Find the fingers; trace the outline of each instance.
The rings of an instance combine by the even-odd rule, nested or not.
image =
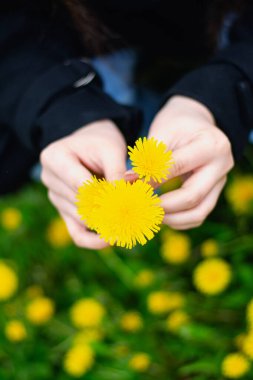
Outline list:
[[[118,147],[116,146],[111,147],[111,148],[109,152],[107,151],[103,154],[101,158],[102,162],[102,166],[105,177],[108,181],[118,180],[122,178],[127,169],[126,166],[126,154],[125,149],[118,149]]]
[[[68,150],[65,150],[63,147],[55,149],[54,150],[53,145],[44,150],[41,156],[41,161],[43,170],[50,171],[62,182],[66,184],[72,191],[77,192],[79,187],[85,180],[89,179],[91,175],[89,171],[81,164],[77,156],[76,156]]]
[[[41,175],[41,179],[44,185],[53,192],[57,194],[74,204],[76,201],[76,194],[68,185],[63,182],[51,172],[47,170],[43,170]]]
[[[170,174],[169,173],[168,179],[176,177],[185,174],[202,166],[206,164],[211,160],[213,156],[213,152],[210,148],[210,144],[205,144],[204,142],[200,143],[201,142],[197,140],[190,143],[173,151],[173,160],[174,164],[172,166],[169,170]]]
[[[172,191],[161,196],[161,206],[164,208],[165,212],[170,214],[175,213],[194,208],[195,207],[202,202],[202,201],[218,182],[224,177],[224,173],[218,165],[214,164],[210,164],[198,170],[189,177],[184,183],[182,187],[174,191]]]
[[[49,191],[48,195],[51,202],[58,210],[64,220],[66,224],[70,234],[74,242],[77,246],[92,249],[101,249],[109,245],[103,241],[95,232],[89,231],[81,220],[76,211],[76,207],[72,204],[51,191]]]
[[[64,220],[66,224],[70,234],[75,244],[79,247],[87,248],[92,249],[100,249],[104,248],[108,246],[108,244],[101,239],[97,234],[88,230],[87,230],[85,226],[82,226],[78,223],[70,216],[64,213],[61,213],[61,215]]]
[[[215,206],[226,181],[225,177],[220,180],[202,201],[202,202],[195,207],[189,210],[176,213],[172,214],[166,214],[164,218],[164,223],[175,229],[180,230],[188,229],[200,226]]]
[[[51,190],[49,190],[48,195],[48,197],[51,202],[57,209],[60,213],[64,212],[63,213],[68,215],[78,223],[81,225],[83,225],[83,223],[80,218],[77,212],[76,206],[72,203],[59,195]]]

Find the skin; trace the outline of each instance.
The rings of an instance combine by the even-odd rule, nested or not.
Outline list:
[[[163,107],[153,120],[148,137],[152,137],[165,142],[168,148],[172,150],[175,163],[171,171],[170,178],[181,175],[186,178],[181,188],[161,196],[162,206],[165,210],[164,223],[177,230],[184,230],[200,226],[213,209],[226,182],[227,174],[234,165],[230,142],[224,133],[216,127],[214,119],[209,110],[202,104],[189,98],[174,95]],[[102,176],[109,180],[119,179],[123,177],[133,180],[134,176],[126,170],[126,161],[127,147],[123,136],[114,123],[109,120],[102,120],[90,124],[77,130],[72,134],[51,144],[43,150],[41,154],[42,174],[41,178],[48,190],[48,195],[50,200],[65,221],[73,240],[77,246],[98,249],[104,248],[108,245],[94,233],[88,230],[80,220],[75,207],[75,195],[79,186],[94,173]]]

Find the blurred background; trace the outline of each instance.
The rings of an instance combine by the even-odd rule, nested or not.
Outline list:
[[[72,243],[64,224],[48,201],[45,189],[38,183],[31,183],[19,192],[0,199],[0,380],[65,380],[75,378],[94,380],[153,380],[220,380],[226,378],[252,379],[253,341],[253,269],[252,265],[253,245],[253,149],[249,148],[244,162],[231,173],[227,186],[214,212],[200,228],[185,232],[176,232],[164,227],[157,236],[145,246],[127,250],[112,247],[101,251],[93,251],[76,248]],[[173,189],[180,186],[180,180],[176,179],[166,184],[164,190]]]

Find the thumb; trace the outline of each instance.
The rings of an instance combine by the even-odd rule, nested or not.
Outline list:
[[[104,177],[105,175],[106,180],[111,181],[122,179],[127,169],[126,164],[126,155],[125,151],[123,151],[116,149],[118,150],[107,152],[102,158],[102,162]]]

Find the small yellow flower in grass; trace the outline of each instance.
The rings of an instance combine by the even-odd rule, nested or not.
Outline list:
[[[169,233],[165,241],[163,243],[161,247],[161,255],[166,262],[177,265],[184,263],[189,257],[190,255],[191,246],[191,242],[189,238],[186,234],[180,233]]]
[[[74,377],[80,377],[87,373],[91,368],[93,365],[95,360],[94,355],[94,353],[91,347],[87,345],[81,344],[83,345],[77,345],[69,349],[65,356],[63,366],[66,373]]]
[[[225,357],[222,363],[222,375],[228,378],[236,379],[241,377],[243,376],[249,371],[250,365],[248,361],[242,354],[238,353],[231,353]]]
[[[13,296],[13,295],[16,291],[18,286],[18,279],[13,269],[2,261],[0,261],[0,301],[3,301],[8,299]]]
[[[189,321],[189,317],[187,313],[181,310],[175,310],[169,315],[166,321],[166,325],[168,330],[175,333],[180,330],[181,327],[186,325]]]
[[[143,269],[136,275],[135,280],[134,280],[137,287],[143,288],[147,287],[153,283],[154,281],[154,272],[148,269]]]
[[[104,337],[104,335],[102,331],[96,328],[87,328],[89,329],[85,329],[79,332],[73,337],[73,341],[74,345],[81,344],[88,344],[92,342],[101,341]]]
[[[13,342],[18,342],[22,341],[27,338],[27,333],[26,329],[24,325],[21,321],[17,320],[12,320],[8,322],[5,327],[5,334],[8,339],[9,340]]]
[[[253,175],[248,175],[246,176],[239,176],[233,180],[233,182],[227,187],[226,194],[227,199],[234,211],[238,214],[246,214],[252,212],[253,208]]]
[[[140,352],[133,355],[129,362],[129,367],[135,371],[138,372],[146,372],[150,366],[151,362],[150,357],[148,354],[141,352]]]
[[[151,293],[150,293],[147,300],[147,305],[150,312],[154,314],[162,314],[172,310],[177,309],[183,306],[185,302],[184,298],[181,294],[177,292],[156,291]]]
[[[207,295],[214,295],[220,293],[226,289],[230,282],[232,277],[231,268],[228,263],[221,259],[208,259],[201,262],[195,269],[193,275],[193,281],[196,288],[201,292]]]
[[[80,328],[95,327],[100,325],[105,314],[105,309],[103,305],[94,299],[90,298],[83,298],[74,303],[70,310],[70,317],[72,322],[75,327]]]
[[[129,311],[122,316],[120,323],[121,328],[126,331],[129,332],[135,332],[140,330],[143,326],[143,320],[140,314],[141,313],[139,313],[135,311]]]
[[[50,244],[52,246],[55,248],[59,248],[64,247],[70,244],[71,242],[71,238],[65,223],[60,217],[57,217],[51,221],[47,229],[46,236],[47,240]]]
[[[1,216],[1,223],[3,227],[7,230],[14,230],[18,228],[21,224],[22,220],[22,215],[20,211],[18,209],[9,207],[2,211]]]
[[[247,355],[252,361],[253,359],[253,332],[250,332],[250,333],[246,335],[243,341],[242,346],[242,350],[246,356]]]
[[[168,151],[166,144],[158,141],[153,138],[147,139],[146,137],[140,138],[136,141],[134,148],[128,146],[129,152],[129,156],[133,166],[133,171],[139,175],[139,178],[143,178],[147,181],[153,180],[160,183],[167,178],[169,174],[169,169],[173,166],[172,155],[172,151]]]
[[[48,298],[44,297],[37,297],[30,301],[26,308],[26,316],[29,321],[35,325],[42,325],[47,323],[52,317],[54,313],[54,304],[52,300]]]
[[[212,239],[209,239],[205,241],[201,244],[200,250],[203,257],[210,257],[218,255],[219,251],[219,246],[216,240]]]
[[[248,303],[247,307],[247,311],[246,313],[247,317],[247,321],[250,329],[253,329],[253,299]]]
[[[89,228],[94,229],[104,240],[110,244],[128,248],[130,249],[138,243],[143,245],[154,237],[154,234],[160,230],[159,226],[163,219],[164,211],[160,206],[160,200],[150,185],[139,180],[132,184],[123,180],[114,181],[110,183],[93,178],[93,180],[87,182],[80,188],[77,197],[78,201],[77,204],[78,212]]]

